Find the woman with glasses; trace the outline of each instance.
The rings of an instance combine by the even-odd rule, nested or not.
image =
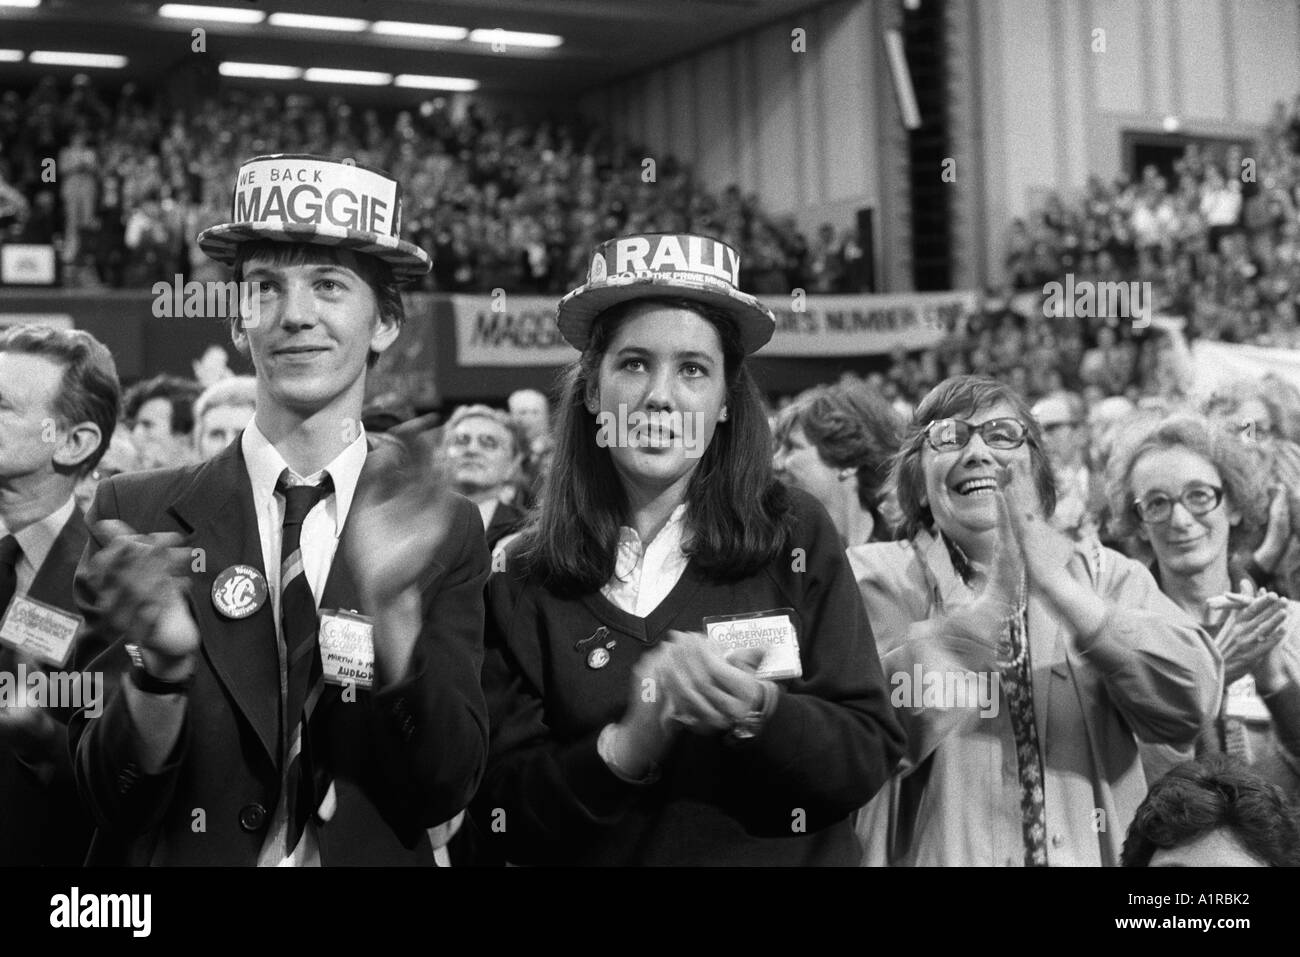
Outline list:
[[[1250,547],[1259,540],[1266,521],[1266,496],[1256,459],[1238,435],[1200,416],[1176,415],[1126,433],[1112,460],[1108,482],[1115,532],[1131,542],[1136,552],[1153,561],[1152,570],[1162,591],[1213,636],[1223,658],[1226,690],[1221,705],[1196,742],[1197,753],[1228,753],[1255,765],[1255,769],[1296,796],[1300,791],[1300,622],[1287,601],[1250,578],[1250,569],[1259,563]],[[1158,748],[1144,754],[1150,772],[1155,773],[1189,755]]]
[[[1220,387],[1206,399],[1201,408],[1205,414],[1242,438],[1255,459],[1255,468],[1269,483],[1269,507],[1265,534],[1246,570],[1257,585],[1274,590],[1287,597],[1300,597],[1300,446],[1296,442],[1300,417],[1300,396],[1294,386],[1273,375],[1267,375],[1256,381],[1240,379]]]
[[[852,864],[861,855],[850,817],[888,781],[904,745],[882,678],[874,640],[835,528],[814,498],[776,482],[771,469],[771,434],[744,358],[769,340],[776,324],[770,311],[735,287],[739,258],[729,246],[705,237],[652,234],[613,239],[596,250],[587,283],[560,301],[558,330],[581,354],[565,378],[556,422],[554,463],[534,519],[505,553],[508,563],[489,580],[483,680],[490,713],[491,742],[487,770],[471,812],[489,853],[516,864]]]
[[[867,863],[901,865],[1116,865],[1125,830],[1147,790],[1138,741],[1189,743],[1220,698],[1219,658],[1205,634],[1158,589],[1145,567],[1095,543],[1074,543],[1049,526],[1057,496],[1038,425],[1021,396],[989,377],[961,376],[940,382],[919,404],[893,468],[907,540],[849,550],[880,647],[882,665],[909,742],[897,777],[859,816]]]

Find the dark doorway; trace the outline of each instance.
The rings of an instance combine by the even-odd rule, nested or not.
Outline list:
[[[1172,191],[1179,187],[1175,163],[1182,158],[1188,147],[1194,144],[1215,161],[1222,164],[1228,149],[1235,145],[1241,147],[1245,155],[1252,155],[1252,140],[1245,139],[1205,136],[1190,134],[1132,130],[1122,132],[1122,150],[1125,171],[1133,182],[1141,181],[1143,170],[1148,166],[1155,166]],[[1234,171],[1226,171],[1229,177],[1234,176]]]

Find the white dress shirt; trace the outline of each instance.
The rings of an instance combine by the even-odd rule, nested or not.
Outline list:
[[[300,546],[305,576],[318,606],[368,451],[364,432],[324,468],[310,476],[299,476],[290,468],[291,480],[297,484],[318,484],[327,472],[333,482],[333,492],[312,508],[302,523]],[[241,446],[252,488],[266,578],[278,636],[281,617],[280,567],[285,497],[274,490],[288,464],[260,430],[254,417],[241,436]],[[259,860],[259,866],[320,866],[319,849],[314,822],[309,821],[296,848],[286,849],[287,809],[286,795],[280,795]],[[334,803],[333,784],[321,807]],[[284,701],[286,675],[281,674],[281,697]]]
[[[687,539],[685,515],[687,505],[683,503],[674,509],[665,525],[648,544],[644,544],[636,530],[627,526],[620,527],[614,577],[601,589],[602,595],[619,608],[638,617],[647,617],[674,588],[684,572],[689,560],[684,550]]]
[[[41,566],[45,561],[54,543],[72,515],[75,505],[74,497],[70,497],[61,507],[40,520],[28,525],[19,531],[12,533],[21,550],[15,567],[16,583],[15,595],[25,595],[29,590]],[[9,534],[0,522],[0,539]],[[5,610],[0,607],[0,615]]]
[[[485,531],[489,527],[499,504],[501,504],[500,500],[496,498],[492,498],[481,502],[476,503],[479,510]]]

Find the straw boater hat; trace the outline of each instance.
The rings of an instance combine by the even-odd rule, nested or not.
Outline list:
[[[347,161],[303,154],[279,154],[254,157],[241,166],[234,192],[230,222],[203,230],[197,244],[214,260],[233,266],[239,243],[264,240],[334,246],[369,254],[389,264],[398,283],[419,278],[430,270],[431,260],[425,251],[401,238],[402,186],[386,173]]]
[[[731,316],[737,324],[744,353],[751,354],[770,341],[776,325],[773,313],[753,297],[738,290],[739,254],[732,246],[710,237],[686,234],[645,233],[612,239],[598,246],[592,258],[586,283],[566,295],[558,305],[557,322],[560,332],[569,343],[580,350],[586,346],[594,319],[613,305],[629,300],[652,298],[682,298],[708,304]]]

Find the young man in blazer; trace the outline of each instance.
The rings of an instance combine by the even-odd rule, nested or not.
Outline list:
[[[9,691],[0,695],[0,866],[79,866],[85,859],[92,831],[91,818],[78,799],[68,755],[66,720],[69,708],[82,703],[94,710],[95,701],[62,701],[62,695],[17,694],[17,689],[34,693],[36,684],[78,693],[95,691],[93,684],[70,685],[48,680],[63,670],[49,659],[58,656],[58,645],[69,650],[76,630],[73,579],[88,536],[84,518],[73,497],[77,481],[94,468],[111,442],[120,403],[119,382],[110,352],[87,332],[21,325],[0,333],[0,677]],[[43,662],[28,640],[49,641]],[[48,632],[38,636],[18,621],[39,622]]]
[[[203,465],[114,478],[101,485],[89,516],[93,537],[78,575],[78,600],[88,620],[77,661],[105,673],[110,683],[102,718],[74,715],[70,731],[78,787],[100,820],[90,863],[302,866],[432,864],[428,829],[465,808],[483,772],[487,735],[485,705],[479,685],[487,557],[479,511],[431,474],[427,460],[396,440],[367,436],[360,426],[367,368],[398,336],[403,315],[396,284],[428,271],[428,254],[400,239],[401,186],[381,172],[313,156],[256,157],[242,166],[233,204],[235,222],[204,231],[198,243],[210,256],[234,266],[241,290],[241,320],[231,328],[235,346],[252,359],[257,381],[256,415],[237,441]]]

